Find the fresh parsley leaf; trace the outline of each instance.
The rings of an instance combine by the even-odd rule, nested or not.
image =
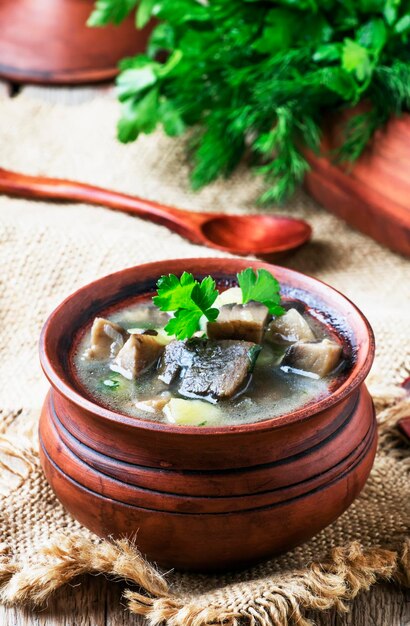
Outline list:
[[[359,44],[369,49],[375,53],[379,53],[382,49],[386,42],[387,36],[387,30],[384,21],[381,19],[372,19],[361,27],[357,32],[356,36]]]
[[[370,76],[372,69],[372,63],[367,49],[353,40],[346,38],[344,44],[342,52],[342,66],[348,73],[354,73],[359,81],[363,81]]]
[[[130,98],[133,94],[141,92],[148,88],[153,86],[157,82],[157,77],[154,71],[155,63],[138,68],[128,69],[122,72],[117,81],[117,87],[116,91],[119,100],[122,102]]]
[[[118,24],[136,7],[138,0],[97,0],[93,11],[87,21],[87,26],[96,27],[104,26],[110,23]]]
[[[100,379],[97,385],[97,390],[106,393],[112,393],[120,389],[123,383],[124,382],[119,380],[118,374],[112,374],[107,377]]]
[[[404,34],[409,32],[410,28],[410,14],[406,14],[408,15],[404,15],[401,19],[399,19],[395,25],[395,32],[399,34]]]
[[[141,0],[136,14],[136,26],[140,29],[144,27],[149,21],[151,17],[152,13],[156,0]]]
[[[203,313],[197,309],[190,310],[188,309],[178,309],[173,317],[164,328],[168,335],[175,335],[176,338],[180,340],[192,337],[192,336],[199,328],[199,323]]]
[[[185,129],[185,125],[183,121],[181,116],[178,111],[170,101],[164,100],[160,106],[160,117],[165,131],[167,135],[171,137],[181,135]]]
[[[162,276],[157,283],[157,295],[153,299],[154,304],[159,307],[162,311],[175,311],[179,308],[188,308],[191,301],[191,294],[196,282],[192,274],[184,272],[178,280],[178,277],[172,274]]]
[[[142,99],[137,101],[133,100],[127,100],[123,102],[121,107],[122,115],[117,125],[118,137],[122,143],[127,143],[136,139],[141,132],[148,134],[154,131],[158,120],[157,103],[158,105],[158,89],[152,89],[146,93]]]
[[[104,385],[108,387],[115,388],[116,388],[119,386],[119,382],[115,380],[109,379],[105,379],[103,382]]]
[[[215,320],[219,310],[211,308],[218,294],[214,279],[209,276],[202,280],[201,284],[196,283],[192,291],[192,299],[197,306],[210,321]]]
[[[341,45],[338,43],[325,43],[317,48],[312,57],[313,61],[318,62],[331,62],[340,59],[341,53]]]
[[[383,14],[386,21],[389,26],[393,25],[397,18],[398,11],[400,7],[401,0],[386,0],[385,5],[383,10]]]
[[[278,316],[284,314],[286,310],[280,304],[280,286],[278,281],[268,270],[260,269],[255,272],[252,268],[247,268],[238,274],[238,282],[242,292],[243,303],[253,300],[262,303],[268,307],[270,314]]]
[[[200,321],[203,315],[210,321],[214,321],[218,314],[218,309],[211,307],[218,295],[214,280],[209,276],[203,279],[200,284],[189,272],[184,272],[180,278],[172,274],[159,278],[157,285],[157,295],[153,299],[154,304],[164,311],[174,311],[174,315],[165,327],[165,331],[170,335],[175,335],[179,340],[189,338],[200,329]]]
[[[300,23],[295,20],[292,12],[281,8],[276,8],[269,11],[266,21],[267,22],[261,37],[254,43],[253,48],[259,52],[264,53],[275,51],[285,48],[290,48],[295,38],[299,35],[300,27]]]
[[[326,85],[327,89],[334,92],[343,98],[349,99],[356,103],[360,94],[357,83],[352,75],[341,67],[334,67],[330,68],[325,68],[323,72],[323,79]]]

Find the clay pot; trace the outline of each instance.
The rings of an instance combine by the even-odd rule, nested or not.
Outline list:
[[[63,504],[79,521],[101,536],[134,536],[138,530],[138,547],[147,557],[163,566],[206,571],[247,565],[300,544],[337,518],[351,503],[364,485],[375,456],[376,430],[372,403],[363,382],[373,361],[374,343],[371,329],[362,314],[348,300],[325,284],[291,270],[262,263],[235,259],[193,259],[159,262],[128,269],[96,281],[76,292],[53,312],[43,330],[40,349],[42,366],[53,387],[43,407],[40,425],[41,461],[48,480]],[[222,286],[233,283],[236,273],[249,266],[268,269],[280,280],[284,298],[298,298],[316,312],[343,344],[349,368],[335,383],[331,395],[291,413],[258,423],[230,427],[202,428],[176,426],[121,415],[96,404],[79,385],[73,367],[72,353],[85,330],[96,316],[123,305],[135,295],[153,293],[157,279],[162,273],[191,271],[199,278],[210,273]]]
[[[331,156],[342,141],[342,129],[351,115],[364,109],[363,105],[358,109],[329,117],[324,124],[324,134],[320,156],[306,150],[306,156],[311,168],[305,179],[305,187],[310,194],[327,209],[343,219],[349,224],[389,248],[406,256],[410,256],[410,213],[409,209],[410,187],[410,114],[405,113],[400,117],[392,117],[384,128],[377,130],[367,149],[355,163],[336,163]]]
[[[88,28],[86,23],[94,4],[92,0],[3,0],[0,4],[0,77],[19,83],[87,83],[112,79],[117,74],[117,65],[120,59],[144,51],[151,29],[151,25],[141,31],[136,30],[132,15],[120,25],[103,28]]]

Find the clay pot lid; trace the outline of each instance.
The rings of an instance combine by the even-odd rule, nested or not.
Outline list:
[[[186,435],[234,434],[275,429],[292,423],[305,421],[315,414],[324,411],[346,399],[362,384],[369,372],[374,359],[375,345],[373,332],[367,319],[355,305],[341,293],[320,280],[283,267],[246,259],[224,258],[192,258],[159,261],[128,268],[89,283],[66,298],[51,314],[43,327],[40,339],[40,361],[44,372],[54,389],[70,401],[100,418],[134,428]],[[128,285],[134,285],[137,278],[144,286],[152,279],[167,273],[181,274],[184,270],[191,271],[198,276],[210,274],[218,281],[231,277],[247,267],[262,268],[272,272],[281,284],[291,287],[294,298],[299,291],[312,293],[310,306],[323,299],[329,310],[339,310],[340,319],[344,319],[346,326],[354,337],[354,361],[348,376],[331,395],[290,413],[254,423],[230,426],[199,428],[167,424],[124,415],[109,409],[84,397],[72,382],[72,378],[58,351],[56,339],[59,333],[68,334],[67,317],[80,318],[82,327],[89,321],[90,315],[84,312],[84,307],[88,307],[90,302],[97,303],[97,312],[120,300],[112,297],[112,293],[123,293]],[[106,307],[102,301],[107,298]]]

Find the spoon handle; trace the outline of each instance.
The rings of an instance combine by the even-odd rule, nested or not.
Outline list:
[[[198,227],[204,218],[202,214],[178,209],[126,194],[83,183],[67,180],[21,174],[0,168],[0,192],[8,195],[33,199],[44,199],[79,202],[103,206],[140,217],[166,226],[170,229],[198,243],[202,243]]]

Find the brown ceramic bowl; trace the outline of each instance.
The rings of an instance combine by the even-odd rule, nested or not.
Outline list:
[[[351,302],[330,287],[314,279],[284,268],[247,260],[231,259],[192,259],[159,262],[128,269],[96,281],[74,293],[52,313],[43,330],[40,349],[42,366],[52,386],[43,408],[40,424],[41,459],[46,476],[61,501],[78,520],[101,536],[138,536],[138,546],[146,556],[164,566],[195,570],[214,570],[245,565],[281,552],[306,540],[335,519],[348,507],[364,485],[375,456],[376,432],[372,401],[363,383],[374,357],[374,342],[372,332],[365,318]],[[289,414],[251,424],[200,429],[154,422],[116,413],[94,402],[81,387],[75,376],[72,355],[78,342],[95,317],[126,303],[137,296],[152,293],[160,274],[191,271],[198,279],[210,273],[222,288],[233,284],[237,272],[249,266],[271,270],[281,283],[283,298],[302,300],[341,341],[348,366],[335,382],[331,395]]]
[[[409,172],[410,164],[410,114],[404,112],[399,117],[392,116],[384,126],[376,131],[363,154],[354,163],[335,160],[335,155],[345,141],[347,124],[354,114],[362,113],[369,110],[369,103],[363,102],[353,108],[340,111],[327,117],[324,122],[322,130],[322,141],[320,154],[305,149],[305,154],[310,166],[305,178],[305,186],[308,192],[327,209],[344,220],[350,225],[391,249],[410,258],[410,214],[409,210],[410,182]]]
[[[136,30],[134,16],[130,15],[123,23],[117,26],[111,25],[104,28],[90,28],[85,24],[94,6],[93,0],[0,0],[0,77],[19,83],[62,84],[75,84],[96,82],[109,80],[115,77],[118,71],[117,64],[121,59],[144,51],[152,28],[152,23],[141,31]]]

